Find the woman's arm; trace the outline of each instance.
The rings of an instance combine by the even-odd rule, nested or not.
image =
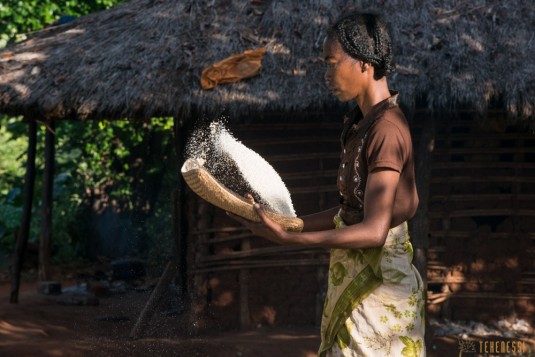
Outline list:
[[[337,206],[327,210],[312,214],[298,217],[303,220],[304,224],[303,228],[303,232],[320,231],[334,229],[335,227],[333,220],[334,216],[339,212],[339,206]]]
[[[379,247],[383,246],[391,223],[395,196],[400,174],[396,171],[390,169],[378,168],[368,175],[364,205],[364,218],[362,222],[345,228],[322,231],[303,232],[297,233],[284,231],[280,225],[266,216],[260,205],[255,204],[255,209],[263,221],[259,223],[252,222],[236,216],[232,216],[255,234],[280,244],[298,244],[317,247],[350,249]]]

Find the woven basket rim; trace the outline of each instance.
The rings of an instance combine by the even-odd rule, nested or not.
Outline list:
[[[253,203],[228,188],[212,176],[204,166],[204,161],[190,158],[184,164],[180,170],[188,186],[199,196],[210,203],[222,209],[252,221],[260,222],[261,220],[253,207]],[[280,224],[284,229],[294,231],[301,231],[303,227],[303,222],[300,218],[285,216],[268,208],[263,206],[267,216]]]

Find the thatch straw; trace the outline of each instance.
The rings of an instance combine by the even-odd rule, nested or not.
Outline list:
[[[257,112],[269,109],[292,110],[321,107],[334,103],[323,83],[324,65],[319,61],[325,30],[348,6],[348,1],[323,0],[305,1],[192,0],[174,1],[132,0],[111,10],[83,17],[71,23],[34,33],[28,41],[11,46],[0,52],[0,112],[34,117],[90,119],[126,117],[144,119],[154,116],[175,116],[189,112],[192,105],[204,110],[220,111],[225,106],[232,114]],[[391,87],[401,91],[401,102],[412,106],[418,97],[424,97],[431,108],[450,111],[461,104],[484,110],[492,99],[499,99],[511,114],[523,117],[533,116],[535,88],[535,44],[534,35],[535,5],[532,1],[460,0],[401,1],[383,1],[377,10],[385,16],[395,30],[397,72],[391,79]],[[267,45],[268,52],[260,75],[242,82],[220,86],[210,91],[200,89],[199,78],[202,69],[230,55]],[[377,1],[352,1],[351,8],[367,9],[379,5]]]

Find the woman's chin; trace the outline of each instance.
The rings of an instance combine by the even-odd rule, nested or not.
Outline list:
[[[353,98],[351,98],[343,93],[342,93],[338,91],[333,91],[332,94],[334,96],[341,102],[346,102],[351,100]]]

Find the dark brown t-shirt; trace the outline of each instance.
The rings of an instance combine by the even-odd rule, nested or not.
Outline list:
[[[397,104],[397,92],[392,92],[392,96],[375,105],[364,118],[358,108],[346,115],[344,129],[342,135],[342,150],[337,182],[341,197],[341,215],[347,225],[358,223],[363,220],[364,206],[364,199],[368,174],[377,168],[386,168],[393,169],[401,174],[396,193],[392,216],[391,228],[413,217],[418,204],[418,198],[415,182],[413,150],[409,127],[405,117]]]

